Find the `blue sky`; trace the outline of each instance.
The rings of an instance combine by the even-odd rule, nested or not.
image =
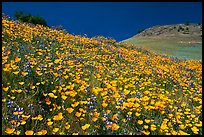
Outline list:
[[[49,26],[62,25],[69,33],[74,34],[79,34],[81,35],[86,34],[90,37],[101,35],[114,38],[116,41],[120,41],[129,38],[133,36],[137,33],[139,29],[143,29],[151,27],[155,25],[160,25],[173,24],[184,23],[188,21],[194,23],[202,23],[202,2],[2,2],[2,12],[14,18],[14,15],[17,10],[21,10],[25,13],[30,13],[33,15],[40,16],[44,18]]]

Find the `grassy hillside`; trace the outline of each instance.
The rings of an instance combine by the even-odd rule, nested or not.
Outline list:
[[[194,60],[183,60],[163,55],[156,54],[150,51],[130,45],[121,44],[117,43],[113,40],[102,37],[88,38],[84,36],[66,34],[62,31],[54,30],[40,25],[34,26],[2,17],[2,134],[5,135],[64,135],[89,134],[93,135],[98,134],[108,134],[119,135],[123,134],[138,135],[180,135],[189,134],[191,135],[202,134],[202,62]]]
[[[123,42],[128,43],[136,45],[134,46],[143,47],[149,49],[161,54],[166,54],[170,56],[174,56],[180,58],[191,59],[198,60],[202,60],[202,27],[199,25],[191,24],[193,25],[187,25],[189,26],[182,24],[178,25],[173,25],[157,26],[147,29],[140,33],[128,39],[123,41]]]

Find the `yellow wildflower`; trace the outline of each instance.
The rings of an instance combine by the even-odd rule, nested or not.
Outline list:
[[[46,125],[50,126],[54,123],[50,121],[46,123],[48,124]]]
[[[67,96],[63,95],[60,97],[64,100],[68,99],[67,98]]]
[[[145,119],[145,121],[147,124],[150,123],[151,120]]]
[[[68,113],[72,113],[74,109],[72,108],[67,108],[66,111],[67,109]]]
[[[20,85],[22,85],[26,82],[19,82]]]
[[[144,125],[144,129],[148,129],[149,126],[148,125]]]
[[[75,115],[75,116],[80,117],[81,115],[81,113],[80,112],[76,112]]]
[[[67,121],[65,127],[67,129],[71,128],[70,127],[70,123],[69,125]]]
[[[111,127],[113,131],[117,130],[121,127],[116,124],[112,124],[112,127]]]
[[[144,123],[143,122],[142,120],[138,120],[138,124],[140,125]]]
[[[46,135],[47,134],[47,130],[42,130],[41,133],[42,131],[42,135]]]
[[[85,130],[89,128],[90,126],[90,124],[84,124],[86,125],[82,126],[82,129]]]
[[[151,123],[150,129],[151,131],[155,131],[156,129],[156,125],[152,124]]]
[[[190,129],[194,132],[192,133],[198,134],[199,129],[198,128],[194,126],[195,127],[193,127]]]
[[[53,131],[55,133],[59,131],[59,128],[54,128]]]
[[[33,135],[34,132],[31,130],[27,130],[25,133],[25,135]]]
[[[6,131],[4,131],[8,134],[12,134],[15,130],[16,129],[10,128],[6,128]]]
[[[7,87],[2,89],[6,92],[7,92],[9,88],[10,87]]]

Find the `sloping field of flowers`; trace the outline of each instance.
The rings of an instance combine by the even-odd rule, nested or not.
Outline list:
[[[180,60],[176,58],[171,58],[164,55],[159,55],[141,48],[136,48],[130,45],[123,45],[118,43],[113,40],[102,37],[88,38],[85,36],[73,35],[38,25],[34,26],[2,17],[2,134],[38,135],[53,134],[67,135],[88,134],[111,134],[150,135],[167,135],[202,134],[202,62],[191,60]]]

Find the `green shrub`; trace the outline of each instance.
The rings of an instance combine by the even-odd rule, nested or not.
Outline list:
[[[15,13],[15,17],[19,20],[23,22],[31,23],[35,25],[37,24],[45,26],[48,26],[46,21],[41,17],[37,16],[33,16],[30,14],[23,14],[23,12],[22,11],[18,11]]]

